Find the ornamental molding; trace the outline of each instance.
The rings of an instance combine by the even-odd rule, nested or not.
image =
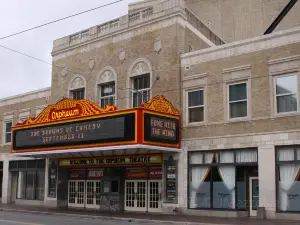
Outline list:
[[[107,104],[105,109],[102,108],[96,104],[88,100],[75,100],[68,98],[63,98],[62,100],[53,105],[50,105],[43,110],[37,117],[32,117],[25,121],[21,123],[16,124],[16,127],[23,126],[31,125],[40,124],[57,121],[67,120],[98,115],[105,113],[112,112],[117,110],[116,106],[114,106]]]
[[[85,85],[86,81],[85,83],[85,78],[83,76],[79,75],[74,75],[76,76],[72,78],[69,85],[69,90],[71,90],[83,88],[87,85]]]
[[[147,102],[142,104],[142,108],[158,112],[174,115],[179,116],[179,110],[174,107],[164,96],[156,96]]]

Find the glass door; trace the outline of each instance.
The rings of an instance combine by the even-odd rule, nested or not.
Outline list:
[[[85,191],[85,181],[77,181],[73,180],[75,181],[69,181],[68,190],[68,206],[73,207],[84,207]]]
[[[146,211],[147,209],[147,181],[135,180],[127,180],[129,181],[125,181],[125,210],[130,211]]]
[[[148,183],[148,211],[151,212],[161,212],[162,210],[162,197],[161,199],[162,191],[162,184],[161,180],[149,180]]]
[[[86,181],[86,208],[99,208],[100,206],[100,200],[101,186],[101,182],[99,181]]]
[[[249,181],[250,188],[249,186],[250,202],[250,206],[249,204],[250,210],[250,217],[256,217],[257,215],[257,210],[259,206],[259,181],[258,177],[250,177],[249,179],[250,183]]]

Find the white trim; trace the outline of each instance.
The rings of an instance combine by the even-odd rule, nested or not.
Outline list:
[[[4,113],[3,114],[3,119],[6,120],[13,120],[13,118],[14,112],[6,112]]]
[[[132,72],[132,71],[135,66],[136,65],[141,62],[145,62],[148,67],[149,71],[147,71],[145,72],[150,74],[150,85],[148,89],[139,90],[142,91],[150,90],[149,93],[150,93],[149,98],[150,100],[152,97],[152,92],[151,88],[153,83],[152,78],[153,80],[153,72],[151,63],[149,59],[145,58],[139,58],[132,62],[128,70],[128,74],[126,87],[128,90],[127,107],[129,108],[133,106],[133,80],[134,78],[139,76],[140,75],[145,75],[143,74],[135,74],[133,77]]]
[[[141,144],[137,144],[135,145],[131,145],[111,146],[105,147],[91,148],[87,148],[73,149],[46,151],[35,152],[15,153],[10,153],[10,155],[18,156],[43,155],[47,155],[52,154],[50,155],[56,154],[73,153],[84,152],[88,152],[107,151],[115,150],[132,149],[145,149],[161,151],[174,152],[179,152],[183,151],[181,149],[165,147],[146,145]]]
[[[244,65],[236,67],[229,68],[225,69],[222,70],[222,74],[225,73],[237,72],[238,71],[247,70],[251,69],[251,65],[249,63],[248,65]]]
[[[273,103],[274,116],[277,117],[290,115],[294,115],[299,113],[299,109],[300,109],[299,105],[300,103],[299,84],[299,73],[295,72],[292,72],[290,73],[274,76],[276,75],[272,76],[273,81],[273,85],[272,89],[274,98],[273,96],[274,105]],[[296,86],[297,92],[295,93],[287,94],[283,94],[277,95],[276,91],[277,81],[278,78],[287,77],[291,77],[294,76],[296,77]],[[295,111],[291,111],[287,112],[278,113],[277,108],[277,97],[284,96],[288,96],[291,95],[297,95],[297,108]]]
[[[84,84],[83,87],[79,87],[81,88],[79,89],[84,88],[84,99],[87,99],[86,92],[87,88],[87,84],[86,79],[84,76],[78,74],[76,75],[75,75],[71,78],[69,82],[67,91],[68,91],[67,95],[65,96],[69,96],[67,97],[72,98],[71,93],[71,91],[75,91],[78,89],[74,88],[76,89],[70,87],[72,83],[76,78],[80,78],[83,79]]]
[[[230,122],[233,121],[233,122],[236,121],[247,120],[251,119],[251,112],[250,108],[251,106],[250,102],[251,104],[250,98],[251,100],[251,88],[249,80],[248,79],[246,80],[242,80],[233,82],[229,82],[225,84],[226,86],[226,108],[225,112],[226,116],[226,121]],[[229,102],[231,101],[229,99],[230,95],[230,86],[241,84],[245,84],[244,83],[246,84],[246,89],[247,99],[236,101]],[[247,101],[247,116],[243,117],[238,117],[230,118],[230,103],[240,102],[245,102],[243,101]]]
[[[6,124],[10,122],[12,123],[12,127],[13,125],[13,119],[5,119],[3,122],[3,131],[2,140],[3,146],[11,145],[12,142],[10,141],[11,142],[6,142],[6,134],[9,133],[12,135],[12,129],[10,132],[6,132]]]
[[[108,83],[113,82],[115,83],[115,87],[114,102],[115,107],[117,104],[117,74],[114,68],[110,66],[107,66],[100,70],[100,71],[96,79],[95,90],[95,102],[101,106],[101,97],[99,85],[100,87],[100,85]],[[113,80],[109,80],[108,82],[101,82],[100,80],[100,76],[107,70],[111,71],[114,77]]]
[[[300,60],[300,55],[295,55],[287,57],[271,60],[268,62],[268,65],[273,65],[275,64],[288,62],[296,60]]]
[[[257,215],[257,210],[252,210],[252,196],[253,198],[252,193],[252,181],[254,180],[258,180],[259,182],[259,178],[257,177],[249,177],[249,207],[250,205],[249,209],[250,213],[249,211],[250,217],[256,217]]]
[[[206,91],[205,87],[198,87],[200,88],[190,89],[186,90],[185,103],[186,103],[185,106],[186,111],[185,116],[185,123],[183,123],[187,126],[203,125],[206,121],[206,102],[205,95],[206,97],[205,89]],[[194,106],[190,107],[188,104],[188,101],[189,93],[194,92],[199,92],[197,91],[202,91],[203,93],[203,105]],[[191,109],[192,108],[203,108],[203,121],[195,122],[189,122],[189,109]]]
[[[206,78],[208,74],[209,73],[202,73],[200,74],[194,75],[182,77],[182,81],[186,81],[200,78]]]

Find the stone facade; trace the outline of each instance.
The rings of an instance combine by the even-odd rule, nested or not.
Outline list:
[[[163,213],[172,214],[177,207],[180,213],[198,215],[225,217],[249,216],[247,211],[221,210],[191,210],[188,206],[188,161],[188,153],[198,151],[256,148],[258,153],[258,160],[260,207],[265,207],[268,218],[291,218],[300,219],[298,216],[276,212],[276,189],[275,146],[300,145],[299,111],[281,115],[276,113],[274,83],[277,76],[288,73],[300,73],[300,28],[293,28],[300,24],[297,10],[300,6],[299,1],[278,27],[276,33],[264,36],[260,36],[286,4],[286,1],[236,1],[150,0],[131,4],[127,15],[105,23],[56,40],[53,44],[53,53],[52,85],[50,88],[6,99],[0,100],[0,113],[3,121],[12,119],[14,124],[20,119],[35,115],[46,105],[55,103],[65,97],[71,97],[71,90],[83,89],[84,97],[100,105],[99,90],[98,85],[115,81],[115,105],[120,109],[132,107],[132,78],[150,73],[150,96],[163,95],[177,108],[181,110],[181,125],[182,151],[174,156],[178,163],[178,204],[163,203]],[[247,82],[247,116],[241,119],[230,119],[228,108],[228,85],[237,82]],[[187,106],[188,102],[187,91],[204,89],[204,121],[189,124]],[[20,160],[8,155],[10,145],[3,145],[3,137],[0,149],[3,165],[2,203],[10,203],[10,174],[8,168],[10,160]],[[49,160],[46,160],[45,177],[45,201],[34,201],[18,200],[19,204],[58,206],[57,199],[47,198],[48,182],[48,168]],[[165,160],[172,154],[164,154]],[[3,122],[0,129],[3,133]],[[271,162],[264,163],[266,158]]]
[[[151,78],[151,96],[155,96],[162,93],[175,107],[180,108],[180,54],[189,51],[189,45],[194,50],[207,48],[214,44],[209,41],[204,35],[198,35],[199,31],[194,28],[184,17],[185,14],[183,2],[178,0],[173,0],[166,3],[157,2],[153,3],[137,3],[130,6],[128,16],[122,17],[113,21],[119,21],[119,25],[115,28],[102,31],[102,25],[88,29],[89,35],[83,38],[80,32],[81,38],[76,41],[72,41],[73,35],[59,39],[54,42],[53,54],[53,63],[58,66],[53,67],[52,78],[52,92],[51,97],[53,103],[64,97],[69,95],[70,84],[76,76],[80,75],[86,89],[86,98],[95,102],[99,102],[99,97],[97,89],[98,80],[102,70],[109,67],[114,71],[116,84],[116,104],[118,108],[126,108],[131,107],[131,88],[130,80],[133,75],[142,75],[140,74],[134,74],[134,68],[140,61],[148,67],[146,72],[150,72]],[[145,16],[143,9],[152,9],[149,15]],[[188,28],[193,27],[193,32]],[[88,65],[92,62],[92,68]]]
[[[299,77],[300,65],[300,58],[299,54],[300,44],[300,28],[295,28],[281,32],[276,32],[266,37],[255,38],[237,42],[231,44],[184,54],[181,55],[181,75],[183,84],[182,101],[182,119],[183,123],[182,136],[182,142],[184,151],[181,155],[181,160],[187,161],[188,153],[195,151],[242,149],[254,148],[258,150],[258,163],[260,206],[265,208],[267,218],[285,218],[300,219],[299,216],[276,212],[278,200],[276,189],[276,146],[296,146],[300,144],[299,110],[282,114],[277,113],[276,103],[275,78],[294,74]],[[240,119],[229,119],[229,112],[228,85],[240,82],[247,82],[247,116]],[[187,91],[196,90],[200,88],[204,89],[204,121],[197,123],[189,123],[188,119],[187,98]],[[188,185],[187,181],[188,171],[186,164],[181,164],[183,173],[182,177],[181,198],[182,210],[189,214],[233,217],[245,215],[240,212],[225,211],[190,210],[187,205],[188,201],[184,194],[188,192]]]
[[[200,19],[206,25],[215,33],[227,43],[254,37],[262,35],[285,7],[289,1],[285,0],[270,0],[266,1],[256,0],[216,0],[212,1],[202,0],[186,0],[188,8],[194,12]],[[295,27],[300,25],[300,18],[299,14],[300,6],[300,2],[297,2],[287,15],[281,22],[275,30],[278,31]]]

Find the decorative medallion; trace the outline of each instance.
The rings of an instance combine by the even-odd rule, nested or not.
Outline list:
[[[61,76],[65,77],[66,76],[68,71],[66,66],[62,69],[61,74]]]
[[[83,78],[79,77],[77,77],[74,79],[73,80],[70,86],[70,89],[77,89],[85,87],[85,84]]]
[[[50,122],[64,120],[71,119],[79,117],[92,116],[110,112],[117,110],[116,106],[114,106],[107,104],[105,110],[96,104],[88,100],[76,100],[65,98],[53,105],[50,105],[43,110],[37,117],[30,118],[22,123],[15,124],[18,126],[24,126],[28,125],[45,123]]]
[[[126,56],[125,55],[125,50],[123,49],[121,49],[119,56],[120,61],[123,62],[124,61]]]
[[[174,107],[164,96],[157,96],[151,99],[147,102],[142,104],[141,107],[145,108],[143,109],[147,109],[151,110],[168,114],[175,115],[179,115],[179,110]]]
[[[95,64],[95,60],[94,59],[90,59],[89,64],[89,69],[92,70],[94,68]]]
[[[135,76],[136,76],[148,73],[150,73],[150,70],[148,66],[145,62],[141,61],[142,62],[138,62],[137,65],[136,63],[132,70],[132,74],[130,75]]]
[[[108,46],[109,51],[113,51],[114,45],[112,41],[109,41]]]
[[[107,83],[113,81],[114,81],[114,75],[112,71],[110,70],[106,70],[100,75],[99,79],[99,83]]]
[[[161,42],[162,41],[158,39],[155,41],[154,48],[157,53],[159,53],[160,52],[162,47]]]

